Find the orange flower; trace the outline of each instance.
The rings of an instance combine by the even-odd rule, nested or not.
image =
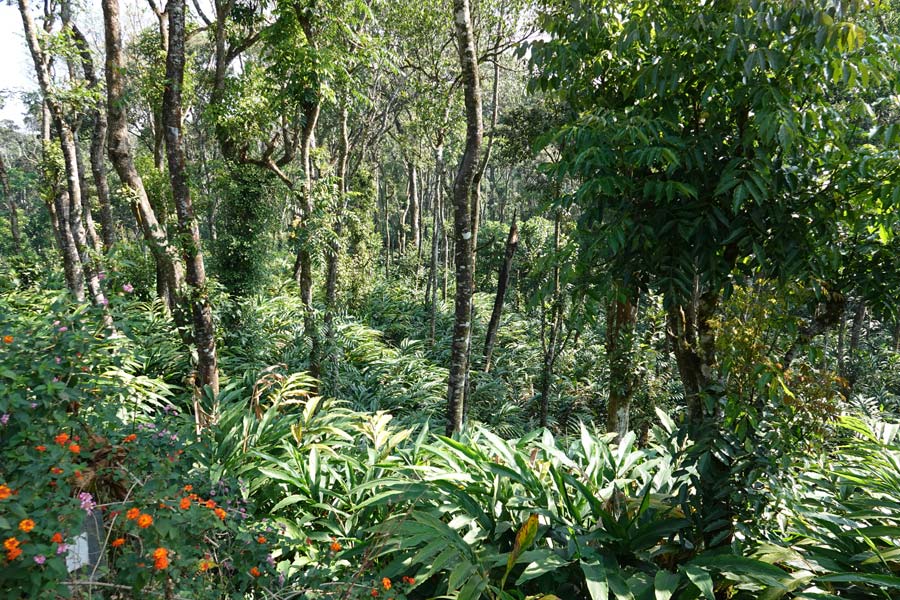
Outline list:
[[[9,498],[12,494],[12,490],[8,486],[4,484],[0,484],[0,500],[4,500]]]
[[[59,467],[53,467],[50,469],[51,473],[58,475],[63,473],[63,469]]]
[[[390,590],[392,586],[390,578],[384,577],[381,582],[384,589],[385,590]]]
[[[116,548],[120,547],[125,544],[125,539],[120,537],[112,541],[111,544],[112,547]]]
[[[407,584],[411,585],[415,584],[415,579],[412,577],[402,576],[402,581]]]
[[[14,537],[10,537],[5,540],[3,545],[6,550],[11,550],[19,547],[20,541]]]
[[[123,439],[123,443],[129,443],[135,441],[137,438],[136,434],[132,433],[127,436]]]
[[[214,513],[219,519],[224,521],[226,517],[226,511],[220,508],[216,508],[215,510],[214,508]]]
[[[183,510],[188,510],[191,506],[191,502],[190,498],[186,497],[185,497],[181,499],[180,504],[180,508]]]
[[[7,560],[11,562],[17,558],[22,554],[22,550],[17,547],[12,549],[8,550],[7,555]]]
[[[35,447],[35,448],[37,451],[42,452],[46,451],[47,447],[44,445],[39,445]]]
[[[75,454],[81,453],[80,452],[80,445],[76,444],[71,444],[69,447],[69,451]]]
[[[130,520],[133,520],[138,518],[140,514],[139,508],[133,507],[126,512],[126,518]]]
[[[30,532],[35,526],[35,522],[29,518],[20,521],[18,528],[22,531],[26,533]]]
[[[379,593],[377,589],[373,589],[370,594],[372,598],[378,597]]]
[[[198,571],[204,572],[215,566],[215,563],[207,558],[200,560],[198,567]]]
[[[7,335],[3,337],[3,339],[4,343],[8,344],[12,344],[14,340],[13,336],[9,335]]]
[[[268,541],[267,540],[264,536],[260,535],[257,539],[258,543],[263,544],[264,544]]]
[[[206,508],[213,509],[217,507],[216,502],[210,499],[205,502],[205,504]]]
[[[168,567],[169,563],[168,555],[169,551],[163,547],[159,547],[151,554],[154,559],[154,567],[158,570],[162,570]]]
[[[191,492],[193,489],[192,485],[189,484],[184,486],[183,491],[187,492]]]
[[[151,526],[153,522],[152,516],[145,514],[141,514],[137,519],[137,523],[140,528],[145,529]]]
[[[56,543],[63,543],[63,538],[61,534],[61,533],[56,532],[53,536],[52,535],[51,542]]]
[[[330,548],[333,552],[337,552],[341,550],[342,548],[341,544],[335,540],[333,540],[330,546]]]
[[[250,574],[254,577],[258,577],[262,574],[261,573],[258,568],[254,566],[249,571]]]
[[[58,445],[63,446],[69,441],[70,437],[67,433],[60,433],[54,437],[54,440]]]

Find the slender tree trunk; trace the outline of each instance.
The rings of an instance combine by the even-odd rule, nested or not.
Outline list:
[[[620,439],[630,430],[630,410],[636,382],[633,360],[634,336],[637,317],[637,301],[634,294],[629,294],[622,286],[618,286],[607,305],[605,346],[609,368],[609,391],[607,405],[607,432],[619,434]]]
[[[119,18],[119,0],[102,0],[104,20],[106,59],[105,68],[107,88],[108,151],[109,157],[123,185],[127,189],[136,219],[157,263],[161,267],[170,295],[165,298],[178,324],[182,326],[187,324],[186,319],[173,299],[183,287],[184,271],[177,252],[169,242],[166,232],[151,205],[141,178],[136,169],[129,139],[123,74],[124,66]]]
[[[314,378],[318,378],[320,373],[320,352],[317,326],[315,320],[312,292],[312,265],[311,244],[307,237],[310,227],[314,209],[312,194],[313,190],[313,177],[311,155],[311,145],[320,112],[321,104],[316,101],[307,105],[304,110],[304,123],[300,151],[301,162],[304,173],[304,180],[300,210],[300,223],[299,227],[301,242],[298,249],[294,270],[294,278],[300,286],[302,303],[305,309],[304,328],[311,341],[311,351],[309,361],[309,372]]]
[[[338,165],[338,190],[339,196],[336,209],[334,228],[334,237],[331,241],[326,261],[326,308],[324,320],[328,345],[329,380],[332,386],[337,385],[337,362],[335,334],[333,321],[337,306],[337,292],[339,280],[339,266],[341,251],[341,244],[340,240],[343,230],[343,213],[346,208],[347,196],[347,176],[349,153],[348,109],[343,106],[341,114],[340,139]]]
[[[81,192],[81,210],[84,222],[84,226],[89,246],[92,250],[98,254],[102,253],[103,247],[101,240],[97,232],[96,226],[93,217],[90,200],[87,191],[88,190],[85,165],[78,140],[77,133],[75,139],[75,153],[79,176],[79,185]]]
[[[92,175],[97,192],[100,209],[101,230],[104,248],[107,252],[115,242],[115,234],[109,188],[104,160],[105,140],[107,130],[106,115],[103,109],[95,110],[90,153]]]
[[[546,427],[548,423],[550,391],[554,366],[557,355],[557,342],[560,333],[562,321],[562,300],[560,286],[560,273],[558,261],[554,258],[552,289],[549,331],[546,317],[547,313],[542,304],[541,325],[541,337],[543,356],[540,386],[540,427]],[[558,209],[555,214],[554,225],[554,256],[558,256],[560,245],[560,236],[561,214]]]
[[[453,185],[455,261],[456,274],[455,311],[448,386],[447,435],[461,430],[464,416],[464,399],[468,366],[468,353],[471,340],[471,321],[474,286],[474,243],[477,232],[478,187],[475,180],[483,134],[482,102],[474,33],[470,11],[469,0],[454,0],[453,5],[456,36],[463,82],[467,122],[465,149]]]
[[[115,241],[109,190],[104,161],[104,151],[107,128],[106,114],[102,107],[97,107],[92,114],[92,131],[90,151],[90,160],[92,176],[97,193],[100,211],[100,219],[102,231],[103,248],[108,251]],[[77,44],[81,58],[81,62],[85,76],[90,88],[94,90],[99,89],[100,82],[94,67],[93,59],[87,39],[74,23],[69,23]],[[88,232],[95,231],[92,222],[88,224]],[[89,210],[85,207],[86,215],[90,216]]]
[[[166,5],[169,16],[169,45],[166,57],[166,82],[163,99],[163,124],[165,132],[166,152],[170,179],[177,216],[182,258],[186,267],[186,276],[193,326],[193,340],[197,348],[199,385],[204,386],[208,385],[215,396],[219,391],[219,384],[214,323],[207,289],[199,228],[194,212],[187,175],[182,132],[182,92],[185,58],[185,0],[172,0]]]
[[[17,209],[14,196],[11,192],[7,169],[1,153],[0,155],[0,184],[7,203],[7,207],[9,212],[9,219],[10,227],[13,243],[13,249],[16,254],[21,254],[21,238],[18,221]]]
[[[408,164],[409,194],[410,234],[416,253],[420,250],[421,245],[420,214],[420,197],[418,181],[418,173],[414,162],[409,159]]]
[[[504,260],[499,271],[497,289],[491,317],[487,328],[484,351],[484,373],[489,372],[495,343],[510,276],[510,272],[514,256],[518,243],[518,233],[516,216],[514,212],[505,248]]]
[[[845,391],[846,398],[850,398],[860,375],[860,365],[859,350],[861,335],[867,312],[865,303],[860,299],[855,310],[851,326],[850,338],[846,363],[846,369],[842,376],[846,382]]]
[[[436,334],[437,297],[440,244],[443,230],[443,193],[444,149],[443,132],[438,134],[438,142],[435,148],[435,162],[436,166],[435,183],[435,191],[433,211],[433,224],[430,273],[431,279],[431,285],[429,337],[430,346],[434,345]]]

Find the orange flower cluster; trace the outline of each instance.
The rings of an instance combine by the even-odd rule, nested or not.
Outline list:
[[[263,544],[264,544],[267,542],[267,538],[263,537],[265,536],[260,535],[257,539],[258,543]]]
[[[250,574],[254,577],[258,577],[262,574],[261,573],[258,568],[254,566],[249,571]]]
[[[64,472],[62,468],[58,467],[53,467],[50,469],[51,473],[58,475],[63,473]]]
[[[4,542],[4,547],[7,552],[6,555],[7,560],[11,562],[12,561],[19,557],[22,553],[20,546],[20,541],[14,537],[9,537]]]
[[[151,515],[145,514],[140,514],[137,519],[137,526],[143,529],[149,528],[153,524],[153,519]]]
[[[140,514],[140,510],[138,508],[134,507],[133,507],[126,512],[126,517],[128,520],[132,520],[137,519]]]
[[[77,454],[80,453],[80,445],[76,444],[71,444],[69,447],[69,451],[73,453],[73,454]]]
[[[63,537],[61,533],[57,532],[52,536],[51,541],[51,542],[59,544],[63,543],[64,541]]]
[[[125,539],[120,537],[112,541],[111,544],[112,547],[117,548],[123,546],[125,543]]]
[[[133,442],[137,439],[137,435],[133,433],[127,436],[123,439],[123,443],[128,443]]]
[[[0,484],[0,500],[5,500],[9,498],[12,494],[13,490],[4,484]]]
[[[191,500],[189,497],[185,497],[183,498],[182,498],[179,505],[182,510],[186,510],[190,509],[191,505]]]
[[[39,445],[35,446],[35,448],[37,451],[42,452],[46,451],[47,447],[44,445]]]
[[[389,578],[385,577],[384,577],[381,582],[383,587],[385,591],[390,590],[392,586],[391,580]]]
[[[412,577],[403,576],[402,578],[402,582],[406,584],[411,585],[415,584],[415,579]]]
[[[342,549],[342,545],[334,538],[332,536],[332,542],[330,546],[330,549],[334,552],[338,552]]]
[[[64,433],[60,433],[54,437],[54,442],[61,446],[65,446],[68,442],[70,438],[69,434]]]
[[[27,533],[33,530],[35,523],[31,518],[27,518],[20,521],[18,528],[23,532]]]
[[[9,335],[5,335],[3,338],[4,343],[7,344],[12,344],[14,340],[13,336]]]
[[[161,570],[165,569],[169,566],[169,562],[168,555],[169,551],[163,547],[159,547],[153,552],[152,556],[154,559],[154,566],[157,570]]]

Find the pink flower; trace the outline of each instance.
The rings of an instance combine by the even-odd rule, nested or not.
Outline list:
[[[108,300],[107,298],[103,297],[102,297],[98,300],[98,304],[99,304],[102,306],[107,306],[109,301]]]
[[[33,559],[35,563],[39,565],[43,565],[46,561],[46,557],[43,555],[36,555]]]
[[[122,288],[124,292],[129,293],[133,292],[133,287],[131,284],[125,283]]]
[[[67,545],[64,543],[59,543],[57,547],[56,554],[59,555],[63,554],[67,552]]]
[[[68,327],[66,326],[62,326],[58,328],[58,331],[61,333],[68,331]]]
[[[91,493],[83,492],[78,495],[78,497],[81,502],[81,508],[87,512],[90,512],[96,505],[95,501],[94,503]]]

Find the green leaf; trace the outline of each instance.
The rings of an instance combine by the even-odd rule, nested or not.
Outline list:
[[[686,565],[681,568],[690,580],[700,591],[707,600],[715,600],[714,588],[712,578],[708,572],[694,565]]]
[[[591,562],[581,561],[580,566],[585,578],[586,584],[592,600],[609,600],[609,587],[605,568],[598,562]]]
[[[655,600],[669,600],[675,592],[681,580],[681,576],[677,573],[672,573],[668,571],[662,570],[656,573],[654,581]]]
[[[508,576],[519,557],[525,549],[531,545],[535,539],[539,523],[539,518],[537,514],[532,514],[520,528],[515,539],[513,548],[510,553],[508,558],[505,572],[501,580],[500,588],[503,589]]]

